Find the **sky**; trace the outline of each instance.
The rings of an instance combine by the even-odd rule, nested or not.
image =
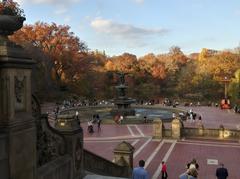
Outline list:
[[[207,48],[219,50],[230,49],[234,48],[240,45],[240,0],[16,0],[24,10],[27,19],[25,23],[30,24],[40,21],[49,23],[54,22],[60,25],[69,25],[72,32],[88,45],[90,50],[95,50],[104,51],[108,56],[120,55],[126,52],[137,55],[139,57],[150,53],[159,54],[168,52],[170,47],[175,46],[179,46],[185,54],[189,54],[195,52],[200,52],[202,48]]]

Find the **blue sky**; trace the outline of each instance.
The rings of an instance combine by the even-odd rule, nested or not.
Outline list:
[[[51,23],[52,22],[69,25],[71,29],[80,39],[86,43],[91,50],[105,50],[107,55],[119,55],[125,52],[131,53],[140,56],[150,53],[158,54],[167,52],[171,46],[178,46],[186,53],[198,52],[203,48],[209,48],[218,50],[229,49],[239,46],[240,38],[240,0],[143,0],[16,0],[24,9],[27,19],[26,23],[31,24],[40,21]]]

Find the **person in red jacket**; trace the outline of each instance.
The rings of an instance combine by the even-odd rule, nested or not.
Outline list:
[[[161,171],[162,179],[167,179],[167,177],[168,177],[166,164],[163,160],[162,163],[162,167]]]

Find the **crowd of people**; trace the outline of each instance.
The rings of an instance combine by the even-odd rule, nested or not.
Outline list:
[[[192,161],[186,164],[186,171],[179,175],[178,179],[196,179],[200,177],[198,177],[199,171],[199,164],[198,164],[196,159],[194,158],[193,157]],[[145,164],[145,162],[144,160],[140,160],[139,162],[139,166],[134,168],[132,174],[132,179],[149,179],[150,177],[148,171],[144,168]],[[228,171],[221,162],[219,168],[216,169],[216,171],[215,175],[217,179],[227,179],[228,175]],[[167,179],[168,177],[168,175],[166,163],[165,161],[162,161],[161,166],[162,164],[161,170],[161,174],[160,178],[163,179]]]

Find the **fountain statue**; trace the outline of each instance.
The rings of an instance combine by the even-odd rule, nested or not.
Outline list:
[[[115,87],[117,90],[117,97],[118,98],[114,99],[115,108],[112,109],[111,114],[114,115],[132,116],[136,115],[135,114],[135,110],[129,106],[137,100],[130,98],[129,99],[126,95],[127,84],[126,86],[125,82],[125,76],[129,73],[117,72],[116,73],[119,78],[119,85],[115,86]]]

